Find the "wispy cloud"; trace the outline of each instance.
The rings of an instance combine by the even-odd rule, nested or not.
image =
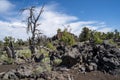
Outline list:
[[[12,3],[7,0],[0,0],[0,13],[3,14],[4,12],[4,14],[9,12],[14,6]]]
[[[50,37],[56,34],[56,30],[59,28],[64,29],[65,27],[61,25],[66,25],[64,26],[70,25],[70,27],[72,30],[71,32],[77,35],[81,32],[82,28],[85,27],[85,26],[90,28],[91,29],[102,31],[104,30],[105,31],[109,31],[112,29],[108,27],[107,27],[105,23],[106,22],[90,21],[80,21],[78,17],[67,14],[63,12],[56,10],[59,8],[57,8],[58,6],[54,4],[50,5],[46,5],[43,13],[41,16],[39,22],[42,24],[39,27],[44,34]],[[20,16],[19,17],[17,16],[13,18],[12,16],[10,19],[11,21],[8,22],[0,20],[0,39],[3,39],[4,37],[9,35],[14,37],[16,38],[20,38],[24,39],[28,38],[28,35],[26,33],[26,29],[22,27],[26,27],[25,23],[20,22],[24,19],[25,21],[25,17],[29,14],[25,12],[26,13],[24,13]],[[37,10],[36,15],[40,9],[40,5],[38,8],[37,6]]]

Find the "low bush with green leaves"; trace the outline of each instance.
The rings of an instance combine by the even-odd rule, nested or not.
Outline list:
[[[65,45],[70,45],[71,46],[75,44],[75,39],[73,35],[66,31],[63,31],[63,34],[61,38],[61,41],[64,42]]]
[[[10,64],[14,63],[14,59],[6,57],[8,56],[6,55],[1,55],[0,57],[0,61],[3,62],[5,62],[5,64]]]
[[[47,71],[48,72],[52,71],[50,70],[52,69],[50,64],[41,63],[43,64],[39,65],[35,68],[34,67],[33,73],[35,74],[45,72]]]
[[[31,58],[31,53],[29,49],[25,49],[27,50],[19,50],[17,51],[18,55],[16,56],[20,56],[26,58]]]
[[[98,37],[95,41],[96,44],[102,44],[103,42],[104,41],[99,38]]]
[[[49,56],[49,52],[44,49],[40,49],[39,52],[40,56],[42,54],[44,54],[45,57],[48,57]]]
[[[111,44],[115,44],[115,43],[112,38],[111,40],[110,38],[109,43]]]
[[[46,58],[42,59],[42,63],[50,63],[50,58],[48,57],[44,57]]]
[[[97,44],[102,44],[103,42],[103,41],[100,37],[98,33],[96,32],[93,37],[94,42]]]
[[[53,45],[51,42],[48,42],[46,46],[47,46],[47,48],[54,50],[57,48],[54,46]]]
[[[55,66],[57,66],[63,61],[60,59],[56,59],[53,61]]]

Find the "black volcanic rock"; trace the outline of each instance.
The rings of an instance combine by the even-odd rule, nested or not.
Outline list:
[[[99,70],[104,72],[111,73],[112,70],[115,74],[116,69],[118,69],[118,71],[116,73],[119,73],[120,65],[120,49],[109,43],[108,42],[107,40],[102,43],[104,44],[99,44],[83,43],[84,42],[80,43],[80,42],[77,44],[73,46],[68,48],[66,47],[59,48],[59,51],[63,51],[65,53],[63,53],[61,58],[62,60],[61,66],[62,65],[63,65],[69,68],[73,67],[77,64],[85,66],[84,67],[85,71],[90,71]]]

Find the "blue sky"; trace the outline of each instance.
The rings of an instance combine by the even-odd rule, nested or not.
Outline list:
[[[45,35],[49,36],[53,36],[56,32],[57,27],[58,28],[60,28],[64,29],[64,26],[61,25],[63,25],[68,26],[66,25],[70,25],[71,30],[72,28],[71,32],[77,35],[81,32],[81,29],[85,26],[90,27],[88,28],[93,29],[104,32],[110,31],[114,31],[114,29],[116,29],[120,30],[119,25],[120,27],[120,15],[119,17],[120,11],[120,0],[0,0],[0,39],[2,39],[6,36],[12,36],[16,38],[21,38],[26,39],[28,36],[28,34],[26,34],[26,30],[22,27],[26,27],[26,24],[22,22],[24,20],[28,14],[26,12],[22,14],[20,14],[20,9],[29,7],[33,5],[35,5],[37,10],[39,11],[40,8],[43,3],[46,3],[44,12],[39,21],[42,24],[39,29],[41,29]],[[42,26],[42,30],[41,28]]]

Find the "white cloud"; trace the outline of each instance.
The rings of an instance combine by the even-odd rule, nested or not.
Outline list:
[[[102,28],[97,31],[104,32],[106,32],[104,33],[114,30],[112,28],[104,27],[106,28]]]
[[[4,39],[5,36],[12,36],[16,38],[20,38],[25,39],[27,35],[26,33],[25,35],[26,31],[25,28],[22,28],[26,25],[19,22],[6,22],[0,21],[0,39]]]
[[[0,13],[4,13],[4,14],[13,8],[14,5],[7,0],[0,0]]]
[[[107,27],[105,23],[104,22],[90,21],[80,21],[79,22],[78,17],[69,15],[70,14],[66,14],[57,10],[57,6],[55,5],[46,5],[43,13],[41,16],[39,22],[42,24],[39,26],[39,30],[40,28],[44,34],[50,37],[56,34],[56,30],[59,28],[64,29],[65,27],[61,25],[66,25],[64,26],[70,25],[70,27],[72,30],[71,32],[77,35],[79,35],[80,31],[81,33],[82,28],[86,26],[87,27],[91,29],[102,31],[109,31],[112,29],[108,27]],[[28,13],[24,12],[22,16],[18,17],[16,18],[18,19],[15,19],[16,17],[12,19],[11,18],[11,22],[0,21],[0,39],[4,39],[2,38],[9,35],[12,36],[16,38],[20,38],[25,39],[29,36],[26,33],[26,32],[25,28],[22,27],[25,27],[25,24],[20,22],[24,19],[23,18],[25,19],[25,15],[26,17]],[[37,14],[40,8],[41,7],[37,7],[37,11],[36,14]]]

